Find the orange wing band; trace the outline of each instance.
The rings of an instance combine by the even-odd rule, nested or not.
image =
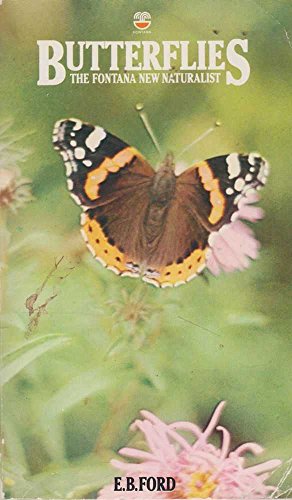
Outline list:
[[[194,250],[191,254],[180,263],[174,263],[162,268],[157,269],[159,276],[155,277],[145,275],[143,278],[144,281],[163,288],[168,287],[178,286],[185,283],[190,281],[194,278],[205,268],[206,254],[208,248],[203,249],[198,249]]]
[[[107,177],[109,173],[113,173],[117,172],[122,168],[128,165],[138,153],[135,148],[129,147],[122,150],[118,153],[112,158],[106,157],[100,165],[96,168],[88,173],[84,189],[87,196],[90,200],[96,200],[99,196],[99,186]]]
[[[82,227],[81,232],[86,242],[88,248],[94,257],[104,266],[108,268],[117,274],[120,274],[127,271],[127,267],[125,265],[125,255],[114,245],[109,242],[100,225],[97,221],[89,218],[86,214],[82,214]]]
[[[208,219],[211,224],[216,224],[222,217],[224,213],[225,205],[225,200],[223,195],[220,189],[219,180],[214,178],[212,170],[209,166],[207,162],[199,162],[197,165],[200,178],[205,189],[210,192],[210,201],[212,208],[210,213]]]

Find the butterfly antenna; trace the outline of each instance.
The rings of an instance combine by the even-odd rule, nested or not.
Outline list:
[[[147,132],[159,154],[161,155],[162,153],[161,149],[156,137],[150,124],[146,113],[144,110],[144,105],[140,103],[139,103],[137,104],[136,104],[135,108],[139,115]]]
[[[188,145],[177,155],[176,154],[176,159],[180,158],[182,155],[196,144],[205,138],[214,131],[217,127],[221,126],[221,122],[220,121],[216,121],[214,125],[208,129],[202,134],[192,142]]]

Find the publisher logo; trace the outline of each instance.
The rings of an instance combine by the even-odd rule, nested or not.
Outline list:
[[[133,21],[134,27],[138,29],[139,30],[143,31],[150,27],[151,23],[151,16],[149,12],[137,12],[134,14]]]

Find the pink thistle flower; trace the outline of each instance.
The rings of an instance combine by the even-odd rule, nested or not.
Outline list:
[[[14,137],[9,134],[9,130],[13,127],[13,120],[6,120],[0,124],[0,210],[2,209],[9,210],[15,213],[27,203],[33,200],[33,197],[31,191],[31,182],[29,179],[22,177],[21,171],[18,165],[26,160],[29,153],[28,150],[18,147],[17,144],[21,138],[25,137],[25,135],[21,137]]]
[[[167,425],[149,411],[140,411],[144,420],[137,420],[131,425],[130,430],[139,430],[144,434],[148,449],[147,451],[127,447],[120,450],[120,454],[131,459],[132,463],[116,460],[112,460],[110,464],[124,472],[121,486],[125,487],[125,478],[134,477],[137,481],[139,477],[171,477],[175,479],[176,485],[174,490],[170,492],[157,491],[127,492],[123,494],[114,490],[113,483],[105,487],[99,492],[98,499],[117,499],[122,500],[127,498],[146,499],[174,498],[178,499],[195,498],[238,499],[253,499],[266,498],[275,488],[264,484],[269,477],[271,472],[281,464],[281,460],[272,460],[246,468],[244,454],[248,452],[258,455],[263,451],[262,447],[255,443],[246,443],[230,452],[230,434],[226,429],[218,424],[225,402],[221,402],[216,408],[208,425],[203,432],[197,425],[190,422],[177,422]],[[220,449],[207,441],[214,430],[219,431],[222,435],[222,441]],[[179,432],[187,432],[195,438],[194,442],[190,443]]]
[[[248,267],[250,263],[250,259],[256,259],[260,245],[256,239],[252,230],[241,221],[241,219],[247,220],[251,222],[256,222],[264,216],[263,210],[261,208],[251,205],[259,200],[259,196],[255,190],[249,190],[238,203],[238,211],[233,214],[232,218],[232,222],[224,226],[217,232],[212,234],[209,239],[210,247],[209,254],[207,258],[207,267],[213,275],[218,275],[221,271],[230,272],[237,270],[242,270]]]
[[[31,183],[29,179],[21,177],[21,170],[17,167],[0,167],[0,208],[6,208],[10,209],[14,213],[20,208],[24,205],[29,202],[33,199],[30,186]]]

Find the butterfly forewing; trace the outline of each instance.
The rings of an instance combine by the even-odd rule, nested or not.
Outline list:
[[[261,188],[266,182],[269,169],[268,163],[256,153],[248,155],[242,155],[235,153],[231,154],[212,158],[198,163],[188,169],[179,176],[178,181],[179,189],[184,190],[184,196],[185,202],[196,215],[209,232],[217,231],[225,224],[229,223],[232,219],[233,214],[237,212],[240,201],[249,194],[252,190]]]
[[[134,184],[133,174],[142,178],[148,177],[154,174],[153,170],[139,152],[126,143],[102,128],[91,125],[74,118],[67,120],[61,120],[56,123],[53,136],[54,147],[59,151],[65,163],[68,189],[76,203],[88,207],[96,206],[100,197],[100,189],[106,185],[108,193],[115,188],[120,190],[121,186],[117,186],[114,174],[127,167],[127,174],[132,174],[130,183]]]

